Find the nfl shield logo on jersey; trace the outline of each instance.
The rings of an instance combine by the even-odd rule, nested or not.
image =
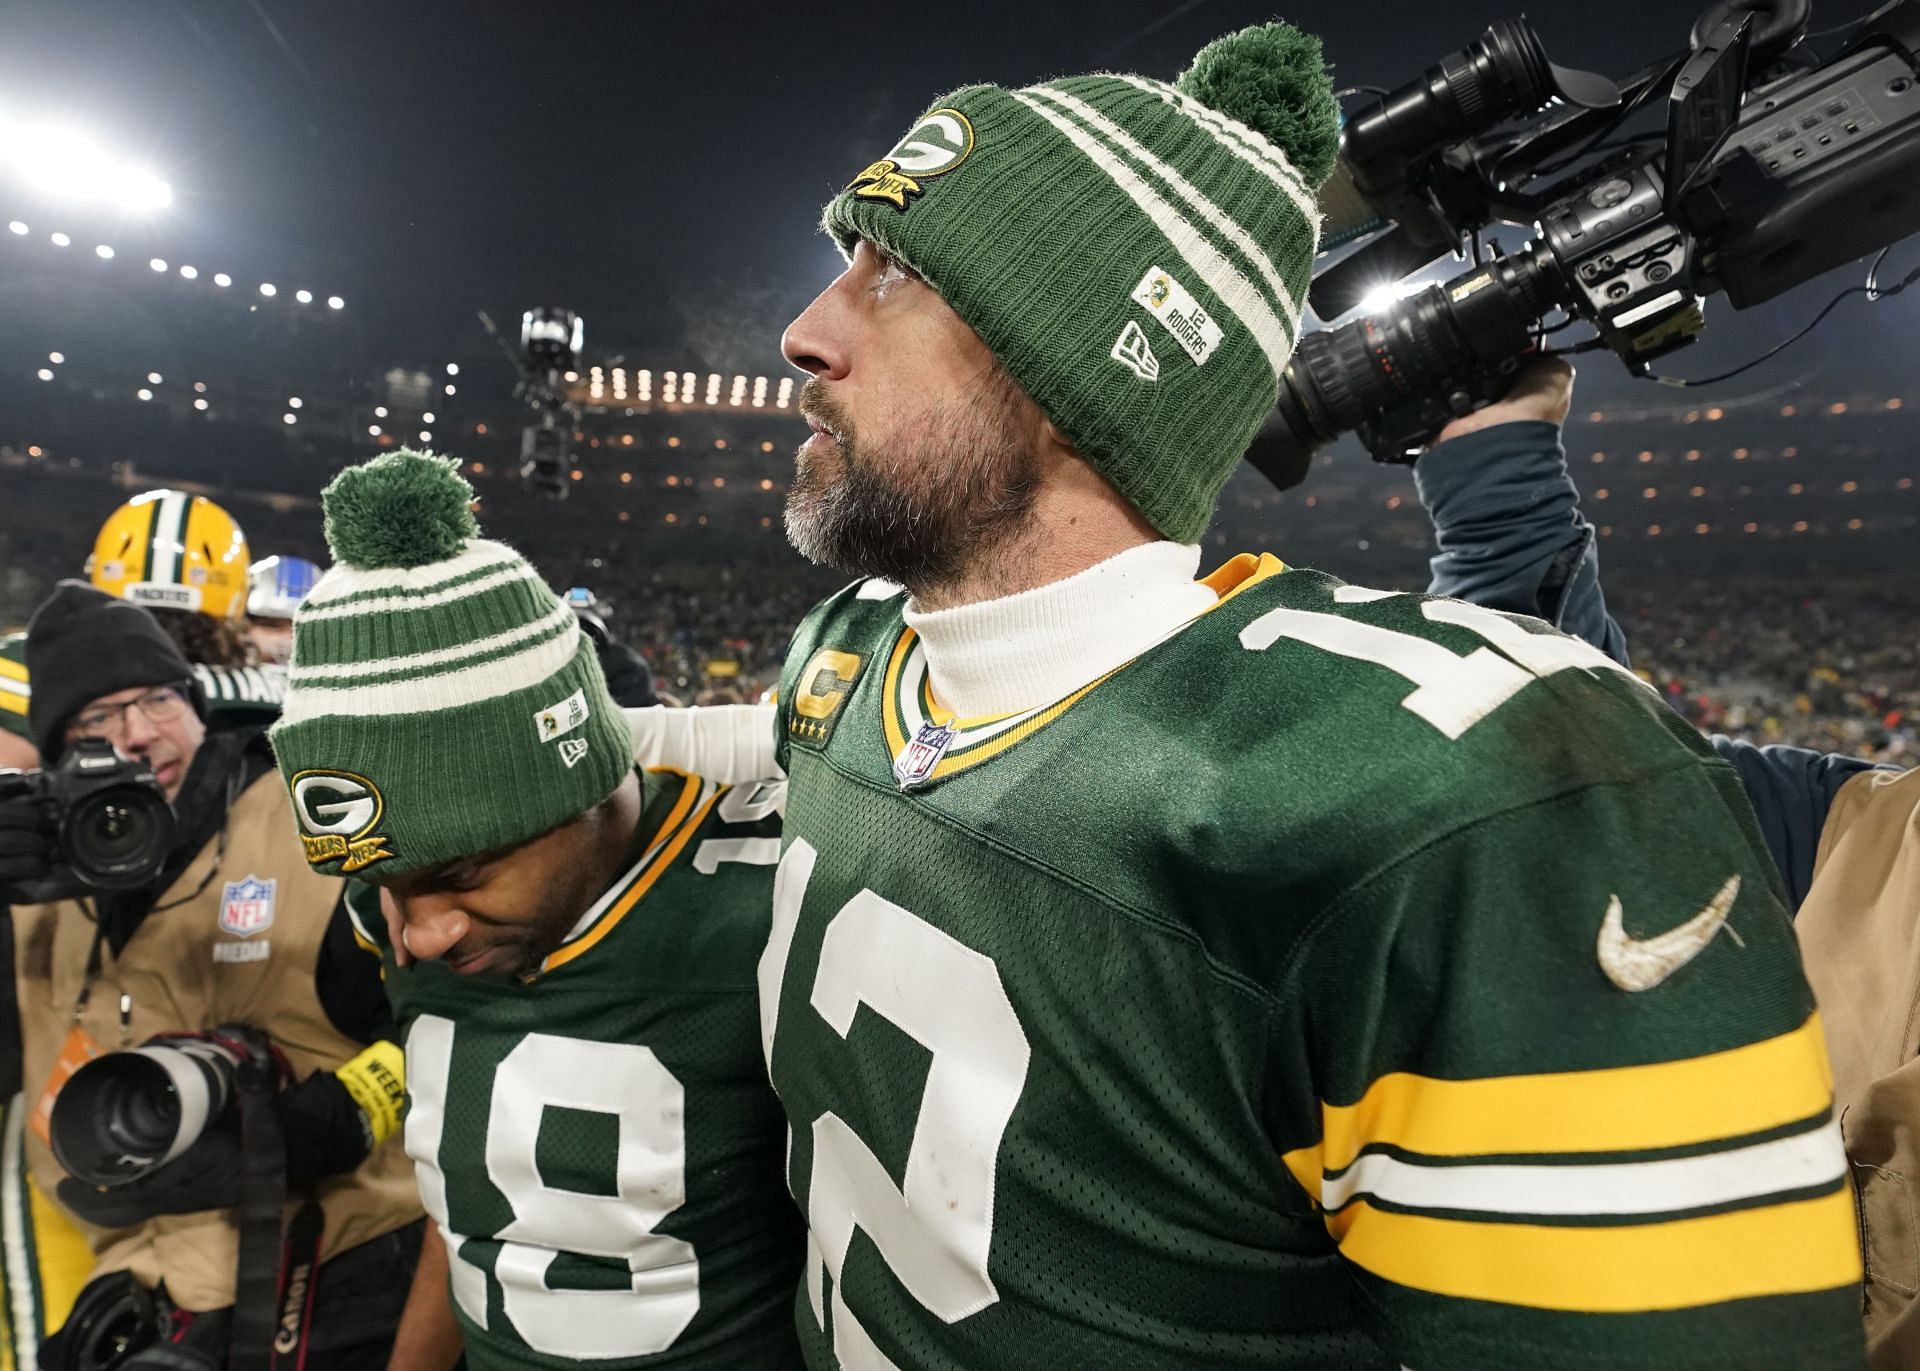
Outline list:
[[[277,879],[259,879],[251,874],[243,880],[224,884],[219,925],[222,931],[241,937],[249,937],[270,927],[274,917],[274,905]]]
[[[902,789],[910,789],[925,782],[931,775],[956,735],[956,730],[952,726],[927,722],[922,724],[916,736],[895,761],[894,772],[897,781]]]

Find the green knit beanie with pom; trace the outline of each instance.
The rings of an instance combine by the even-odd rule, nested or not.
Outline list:
[[[1210,519],[1216,496],[1271,408],[1300,329],[1320,225],[1315,196],[1338,156],[1338,110],[1318,39],[1277,21],[1216,40],[1173,85],[1131,75],[1100,74],[1057,80],[1015,91],[980,84],[943,95],[889,151],[862,170],[825,209],[824,226],[846,253],[864,238],[910,267],[943,296],[1074,445],[1166,538],[1194,542]]]
[[[631,739],[623,716],[607,693],[594,649],[572,612],[511,547],[481,538],[470,508],[474,494],[452,460],[403,449],[344,472],[323,492],[326,534],[335,561],[294,615],[294,650],[283,714],[270,735],[310,862],[317,870],[378,880],[513,846],[568,821],[602,802],[632,769]]]

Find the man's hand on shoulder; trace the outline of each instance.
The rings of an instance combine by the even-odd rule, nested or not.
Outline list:
[[[1564,424],[1570,411],[1575,373],[1571,365],[1557,357],[1543,357],[1530,359],[1516,374],[1513,386],[1505,396],[1484,408],[1454,420],[1441,430],[1432,446],[1438,446],[1452,439],[1503,424],[1527,421],[1542,421],[1558,425]]]

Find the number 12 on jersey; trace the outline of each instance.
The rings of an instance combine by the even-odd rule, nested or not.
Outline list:
[[[804,1203],[812,1233],[805,1279],[814,1318],[826,1328],[824,1275],[833,1275],[832,1330],[835,1355],[846,1371],[897,1371],[846,1304],[840,1280],[855,1229],[866,1232],[890,1270],[917,1302],[946,1323],[959,1322],[1000,1299],[988,1269],[999,1146],[1026,1082],[1031,1049],[993,962],[894,902],[864,888],[837,911],[826,926],[809,1005],[844,1040],[862,1003],[916,1040],[932,1054],[901,1187],[847,1122],[829,1110],[811,1122],[812,1168]],[[763,1039],[771,1066],[785,966],[818,852],[803,839],[794,839],[777,872],[772,936],[760,966]]]

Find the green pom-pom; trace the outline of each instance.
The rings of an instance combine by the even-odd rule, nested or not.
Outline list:
[[[1179,90],[1211,108],[1251,127],[1281,149],[1315,190],[1327,180],[1338,158],[1339,110],[1319,38],[1277,20],[1225,36],[1204,47],[1176,83]]]
[[[361,570],[414,567],[454,557],[479,531],[470,507],[475,497],[470,484],[457,473],[457,461],[403,448],[340,473],[323,492],[326,540],[336,561]]]

